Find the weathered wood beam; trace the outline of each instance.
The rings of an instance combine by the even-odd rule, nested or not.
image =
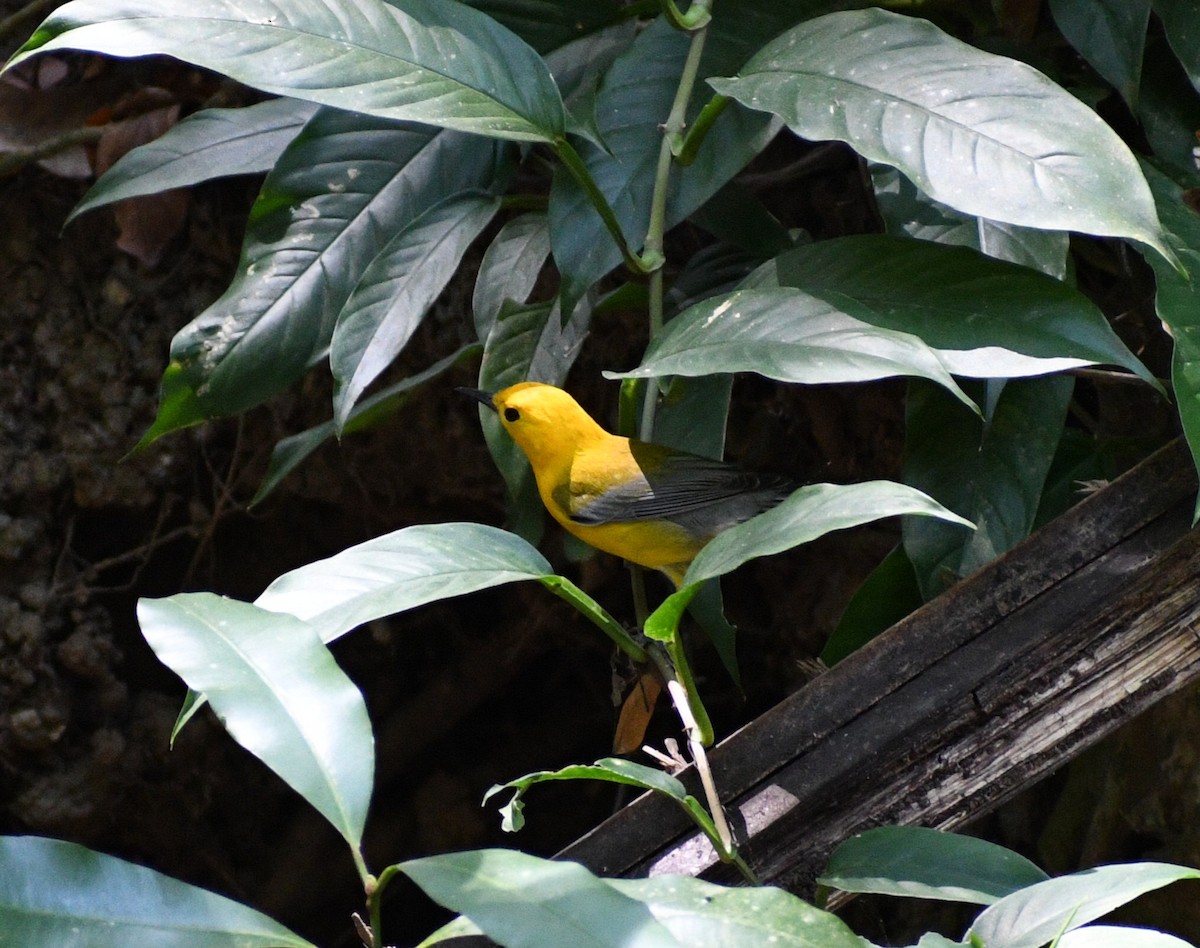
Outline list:
[[[1195,473],[1185,446],[1176,441],[1045,527],[1014,549],[918,611],[721,743],[712,755],[716,778],[742,842],[742,852],[762,879],[807,895],[832,848],[855,831],[886,822],[954,828],[994,809],[1168,694],[1200,676],[1200,532],[1189,530],[1196,488]],[[608,875],[681,872],[730,882],[736,878],[670,802],[647,794],[561,853]]]

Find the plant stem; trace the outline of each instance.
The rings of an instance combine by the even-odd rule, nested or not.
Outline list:
[[[664,14],[676,29],[687,32],[693,32],[707,26],[711,19],[710,9],[712,4],[712,0],[694,0],[686,13],[681,13],[675,5],[674,0],[661,0],[660,7]]]
[[[672,150],[678,164],[685,167],[693,163],[697,153],[711,127],[728,106],[730,101],[726,96],[716,94],[705,105],[690,128],[688,128],[685,135],[671,142]]]
[[[392,865],[385,868],[368,892],[368,905],[373,946],[371,948],[383,948],[381,914],[382,895],[389,882],[399,870],[397,865]]]
[[[692,712],[692,696],[676,677],[667,681],[668,692],[684,727],[690,755],[701,782],[708,807],[718,837],[714,847],[722,861],[730,862],[735,852],[731,831],[728,824],[702,740],[701,729]]]
[[[72,148],[97,143],[105,130],[102,126],[73,129],[33,145],[12,150],[0,157],[0,176],[4,177],[15,174],[29,164],[36,162]]]
[[[662,266],[661,252],[655,255],[645,251],[639,256],[629,247],[620,224],[609,202],[594,180],[581,157],[566,138],[558,138],[552,144],[552,148],[565,167],[583,189],[589,200],[597,211],[610,234],[620,250],[626,266],[635,273],[648,274]]]
[[[707,35],[707,28],[699,28],[692,33],[689,47],[671,109],[663,128],[663,135],[657,164],[647,233],[643,249],[643,258],[662,260],[671,169],[673,163],[672,142],[681,137],[686,125],[686,112],[697,77]],[[664,283],[662,271],[660,267],[650,273],[648,311],[649,337],[652,341],[662,329],[664,313]],[[656,384],[651,383],[647,388],[640,433],[642,440],[652,440],[658,393]],[[673,7],[674,0],[665,0]],[[704,5],[706,13],[710,0]],[[701,4],[695,3],[692,10]]]
[[[646,652],[633,639],[630,635],[609,613],[598,606],[574,584],[565,578],[557,575],[550,575],[539,578],[542,584],[560,598],[568,602],[591,621],[637,664],[645,663],[648,659]]]

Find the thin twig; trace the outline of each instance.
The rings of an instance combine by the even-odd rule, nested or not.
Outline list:
[[[13,175],[29,165],[81,145],[93,144],[99,140],[104,131],[103,127],[86,127],[71,130],[28,147],[15,149],[0,156],[0,177]]]

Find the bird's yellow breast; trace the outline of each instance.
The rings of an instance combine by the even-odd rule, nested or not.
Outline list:
[[[554,519],[577,538],[599,549],[646,567],[663,571],[676,583],[681,580],[688,564],[709,538],[697,537],[676,523],[661,519],[593,524],[578,523],[573,517],[610,491],[646,480],[643,472],[632,453],[628,439],[601,432],[602,436],[579,445],[566,462],[556,470],[546,464],[534,470],[540,496]]]

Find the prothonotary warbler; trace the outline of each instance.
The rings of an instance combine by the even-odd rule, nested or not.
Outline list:
[[[497,392],[461,390],[497,412],[501,423],[529,459],[542,501],[551,515],[570,533],[594,547],[646,567],[662,571],[679,587],[692,558],[718,533],[777,504],[789,494],[794,485],[782,477],[752,474],[732,465],[660,445],[617,436],[605,431],[565,390],[549,385],[524,381]]]

